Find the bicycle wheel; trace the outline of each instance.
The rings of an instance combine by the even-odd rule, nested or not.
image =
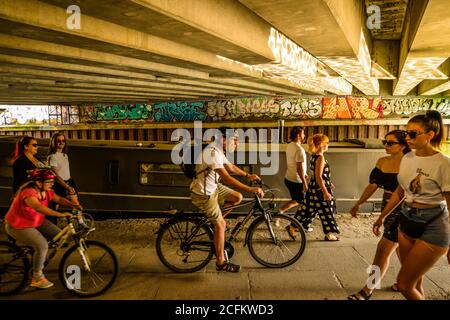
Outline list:
[[[210,229],[204,225],[199,228],[195,235],[191,233],[198,227],[199,220],[186,218],[170,220],[160,231],[157,237],[156,244],[157,254],[162,263],[171,270],[180,273],[186,273],[198,271],[207,265],[212,258],[214,253],[213,234]],[[191,237],[190,241],[187,240]]]
[[[5,241],[0,241],[0,296],[3,296],[15,294],[21,291],[27,284],[29,280],[30,261],[27,256],[23,256],[19,254],[21,249],[15,245]]]
[[[264,216],[257,219],[251,224],[247,232],[247,240],[250,253],[257,262],[267,267],[274,268],[280,268],[288,266],[296,262],[304,252],[306,244],[306,235],[301,225],[296,219],[284,214],[274,214],[271,221],[267,223]],[[286,228],[292,224],[298,231],[295,240],[291,238]],[[273,239],[269,229],[269,223],[273,231],[274,239]]]
[[[59,274],[60,280],[65,289],[74,294],[81,297],[92,297],[100,295],[110,288],[114,283],[117,277],[119,271],[118,260],[113,250],[103,243],[95,240],[80,241],[80,245],[74,245],[66,251],[61,260],[59,267]]]

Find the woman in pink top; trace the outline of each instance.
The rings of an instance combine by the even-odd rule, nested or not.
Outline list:
[[[44,264],[48,249],[48,243],[47,239],[51,239],[60,232],[59,228],[45,218],[45,215],[60,217],[71,217],[71,213],[62,213],[49,209],[48,205],[51,200],[63,205],[74,208],[81,209],[81,206],[56,195],[51,188],[53,186],[55,175],[52,171],[45,169],[35,169],[30,172],[28,177],[31,181],[21,186],[15,195],[12,204],[5,217],[6,229],[7,233],[14,238],[20,243],[30,246],[34,249],[33,264],[33,276],[31,286],[41,288],[48,288],[54,285],[43,275]]]

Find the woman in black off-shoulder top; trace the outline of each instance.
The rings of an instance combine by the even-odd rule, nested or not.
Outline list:
[[[410,151],[406,139],[406,135],[405,131],[399,130],[395,130],[388,133],[383,141],[388,156],[380,158],[377,162],[376,166],[370,174],[369,183],[360,198],[351,210],[352,217],[356,217],[361,205],[365,202],[380,188],[384,189],[382,207],[384,208],[392,194],[398,186],[397,176],[403,155]],[[391,254],[398,248],[398,234],[399,216],[401,213],[401,208],[399,205],[386,219],[384,223],[384,233],[377,246],[377,249],[372,266],[379,269],[380,281],[384,276],[389,266]],[[356,293],[348,296],[348,300],[368,300],[371,296],[374,289],[377,283],[371,283],[374,276],[372,272],[370,277],[363,289]],[[391,290],[398,291],[397,285],[393,284]]]

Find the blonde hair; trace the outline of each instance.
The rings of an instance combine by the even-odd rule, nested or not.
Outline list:
[[[317,153],[321,143],[325,142],[329,142],[329,138],[325,135],[320,133],[316,133],[318,134],[314,134],[311,138],[310,136],[307,141],[309,153],[313,154]]]

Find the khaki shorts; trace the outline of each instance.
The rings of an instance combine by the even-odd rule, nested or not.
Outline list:
[[[230,188],[219,183],[216,190],[212,195],[201,195],[191,192],[190,196],[193,204],[197,207],[205,214],[209,221],[215,225],[217,224],[222,216],[222,212],[220,207],[224,205],[226,197],[233,191]]]

